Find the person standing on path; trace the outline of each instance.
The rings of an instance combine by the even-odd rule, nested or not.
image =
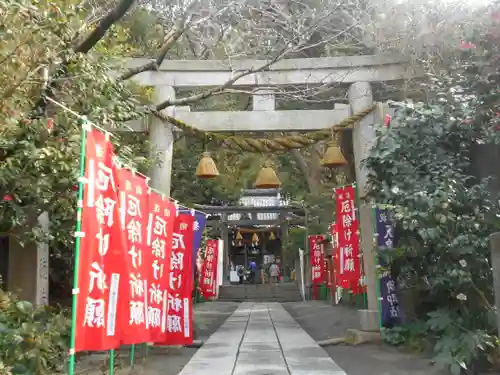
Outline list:
[[[257,267],[256,262],[252,260],[249,265],[250,273],[250,278],[249,282],[251,283],[255,283],[255,277],[257,269]]]
[[[239,284],[244,284],[244,282],[245,268],[241,265],[239,265],[237,271],[237,272],[239,279]]]
[[[271,283],[277,283],[278,281],[279,270],[279,266],[274,262],[270,265],[269,270],[271,281]]]

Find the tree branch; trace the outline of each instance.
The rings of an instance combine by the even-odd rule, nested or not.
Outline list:
[[[224,92],[224,90],[233,85],[236,81],[245,76],[265,70],[275,63],[283,58],[291,51],[287,48],[266,63],[257,68],[253,68],[246,70],[234,75],[234,77],[225,82],[223,85],[214,88],[198,94],[192,95],[188,97],[177,99],[170,99],[161,103],[156,106],[156,111],[160,111],[170,106],[175,105],[183,105],[199,101],[220,93]]]
[[[181,17],[167,34],[156,58],[141,66],[129,69],[120,76],[118,80],[122,81],[129,79],[138,74],[148,71],[157,71],[161,65],[167,54],[179,39],[189,28],[195,25],[201,24],[212,17],[206,17],[193,22],[192,23],[189,16],[185,15]],[[216,14],[216,15],[222,12],[220,9]],[[195,2],[191,3],[195,5]],[[190,44],[189,39],[188,42]]]
[[[135,0],[120,0],[120,2],[109,12],[101,19],[99,23],[92,32],[88,35],[80,42],[75,46],[74,51],[77,53],[86,53],[90,51],[105,35],[110,28],[125,15],[135,2]]]
[[[185,32],[186,28],[182,28],[174,26],[169,32],[166,38],[164,43],[160,49],[159,53],[155,61],[157,66],[159,67],[165,58],[167,54],[173,46],[183,34]]]
[[[206,99],[207,98],[219,94],[224,93],[226,89],[232,86],[236,81],[245,76],[266,70],[272,65],[286,57],[288,55],[306,48],[309,38],[304,38],[304,35],[310,35],[314,30],[315,25],[311,25],[305,29],[301,35],[297,35],[289,42],[287,47],[283,48],[281,52],[275,55],[271,60],[259,67],[242,71],[236,74],[222,85],[211,89],[201,93],[192,95],[188,97],[176,99],[170,99],[161,103],[156,106],[156,111],[160,111],[170,106],[177,105],[184,105]],[[327,40],[333,40],[345,33],[355,25],[352,25],[347,28],[337,33]],[[325,42],[323,41],[318,41],[312,46],[316,47]],[[318,20],[320,21],[326,19],[326,15]],[[293,42],[297,42],[297,44],[293,46]],[[329,14],[333,12],[332,10]]]
[[[129,69],[121,75],[117,80],[122,81],[129,79],[138,74],[148,71],[154,71],[158,70],[161,64],[165,58],[168,52],[174,45],[183,34],[186,28],[181,28],[174,26],[168,33],[164,38],[164,42],[159,51],[157,58],[141,66]]]
[[[73,49],[75,53],[87,53],[103,38],[112,25],[122,18],[132,6],[135,2],[135,0],[120,0],[117,6],[110,11],[101,20],[94,30],[86,37],[81,42],[77,43]],[[64,60],[56,70],[49,82],[49,83],[42,92],[40,97],[35,106],[31,117],[35,118],[42,115],[45,111],[47,107],[46,96],[54,96],[54,92],[57,86],[58,79],[67,75],[69,61]]]

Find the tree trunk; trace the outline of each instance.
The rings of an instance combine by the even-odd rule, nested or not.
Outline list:
[[[311,169],[299,149],[292,149],[291,153],[295,160],[306,181],[308,188],[310,194],[317,195],[319,191],[319,180],[316,180],[314,175],[310,173]]]

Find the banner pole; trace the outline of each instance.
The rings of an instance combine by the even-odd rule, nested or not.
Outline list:
[[[377,251],[374,252],[374,257],[375,265],[377,273],[376,278],[377,281],[376,286],[377,299],[378,303],[379,317],[379,326],[381,330],[383,327],[382,304],[381,288],[380,261],[378,254],[378,243],[377,239],[378,237],[377,226],[377,222],[376,207],[372,205],[371,214],[372,214],[373,232],[374,233],[373,238],[374,246],[377,246]]]
[[[109,352],[109,372],[108,370],[109,375],[114,375],[115,363],[115,350],[113,349],[112,348]]]
[[[135,364],[135,344],[132,344],[130,350],[130,368],[133,369]]]
[[[81,238],[80,234],[82,227],[83,199],[83,191],[84,189],[83,180],[85,173],[86,141],[87,129],[89,125],[85,119],[82,123],[80,149],[79,173],[77,203],[77,212],[75,238],[74,274],[72,297],[71,331],[70,338],[70,342],[68,368],[68,375],[74,375],[75,371],[75,358],[76,331],[77,317],[78,287],[79,283],[78,279],[79,267],[79,259],[81,243]]]

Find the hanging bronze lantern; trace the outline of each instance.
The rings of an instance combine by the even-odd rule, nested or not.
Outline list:
[[[271,232],[269,236],[269,240],[275,240],[276,238],[275,234],[273,233],[275,232]]]
[[[263,189],[270,188],[278,188],[281,186],[281,182],[279,178],[272,167],[271,162],[265,162],[263,166],[260,170],[258,174],[254,185],[257,188]]]
[[[333,140],[329,143],[326,151],[321,161],[321,164],[326,167],[333,168],[339,167],[347,164],[346,160],[343,155],[340,146],[340,137],[338,133],[336,133]]]
[[[241,231],[237,231],[235,239],[236,237],[236,240],[240,240],[239,241],[243,239],[243,237],[240,232]]]
[[[259,238],[257,234],[258,233],[254,233],[252,237],[252,243],[254,244],[258,244],[259,242]]]
[[[219,172],[214,161],[211,157],[210,152],[204,152],[197,167],[196,172],[196,177],[204,179],[211,179],[215,178],[219,176]]]

